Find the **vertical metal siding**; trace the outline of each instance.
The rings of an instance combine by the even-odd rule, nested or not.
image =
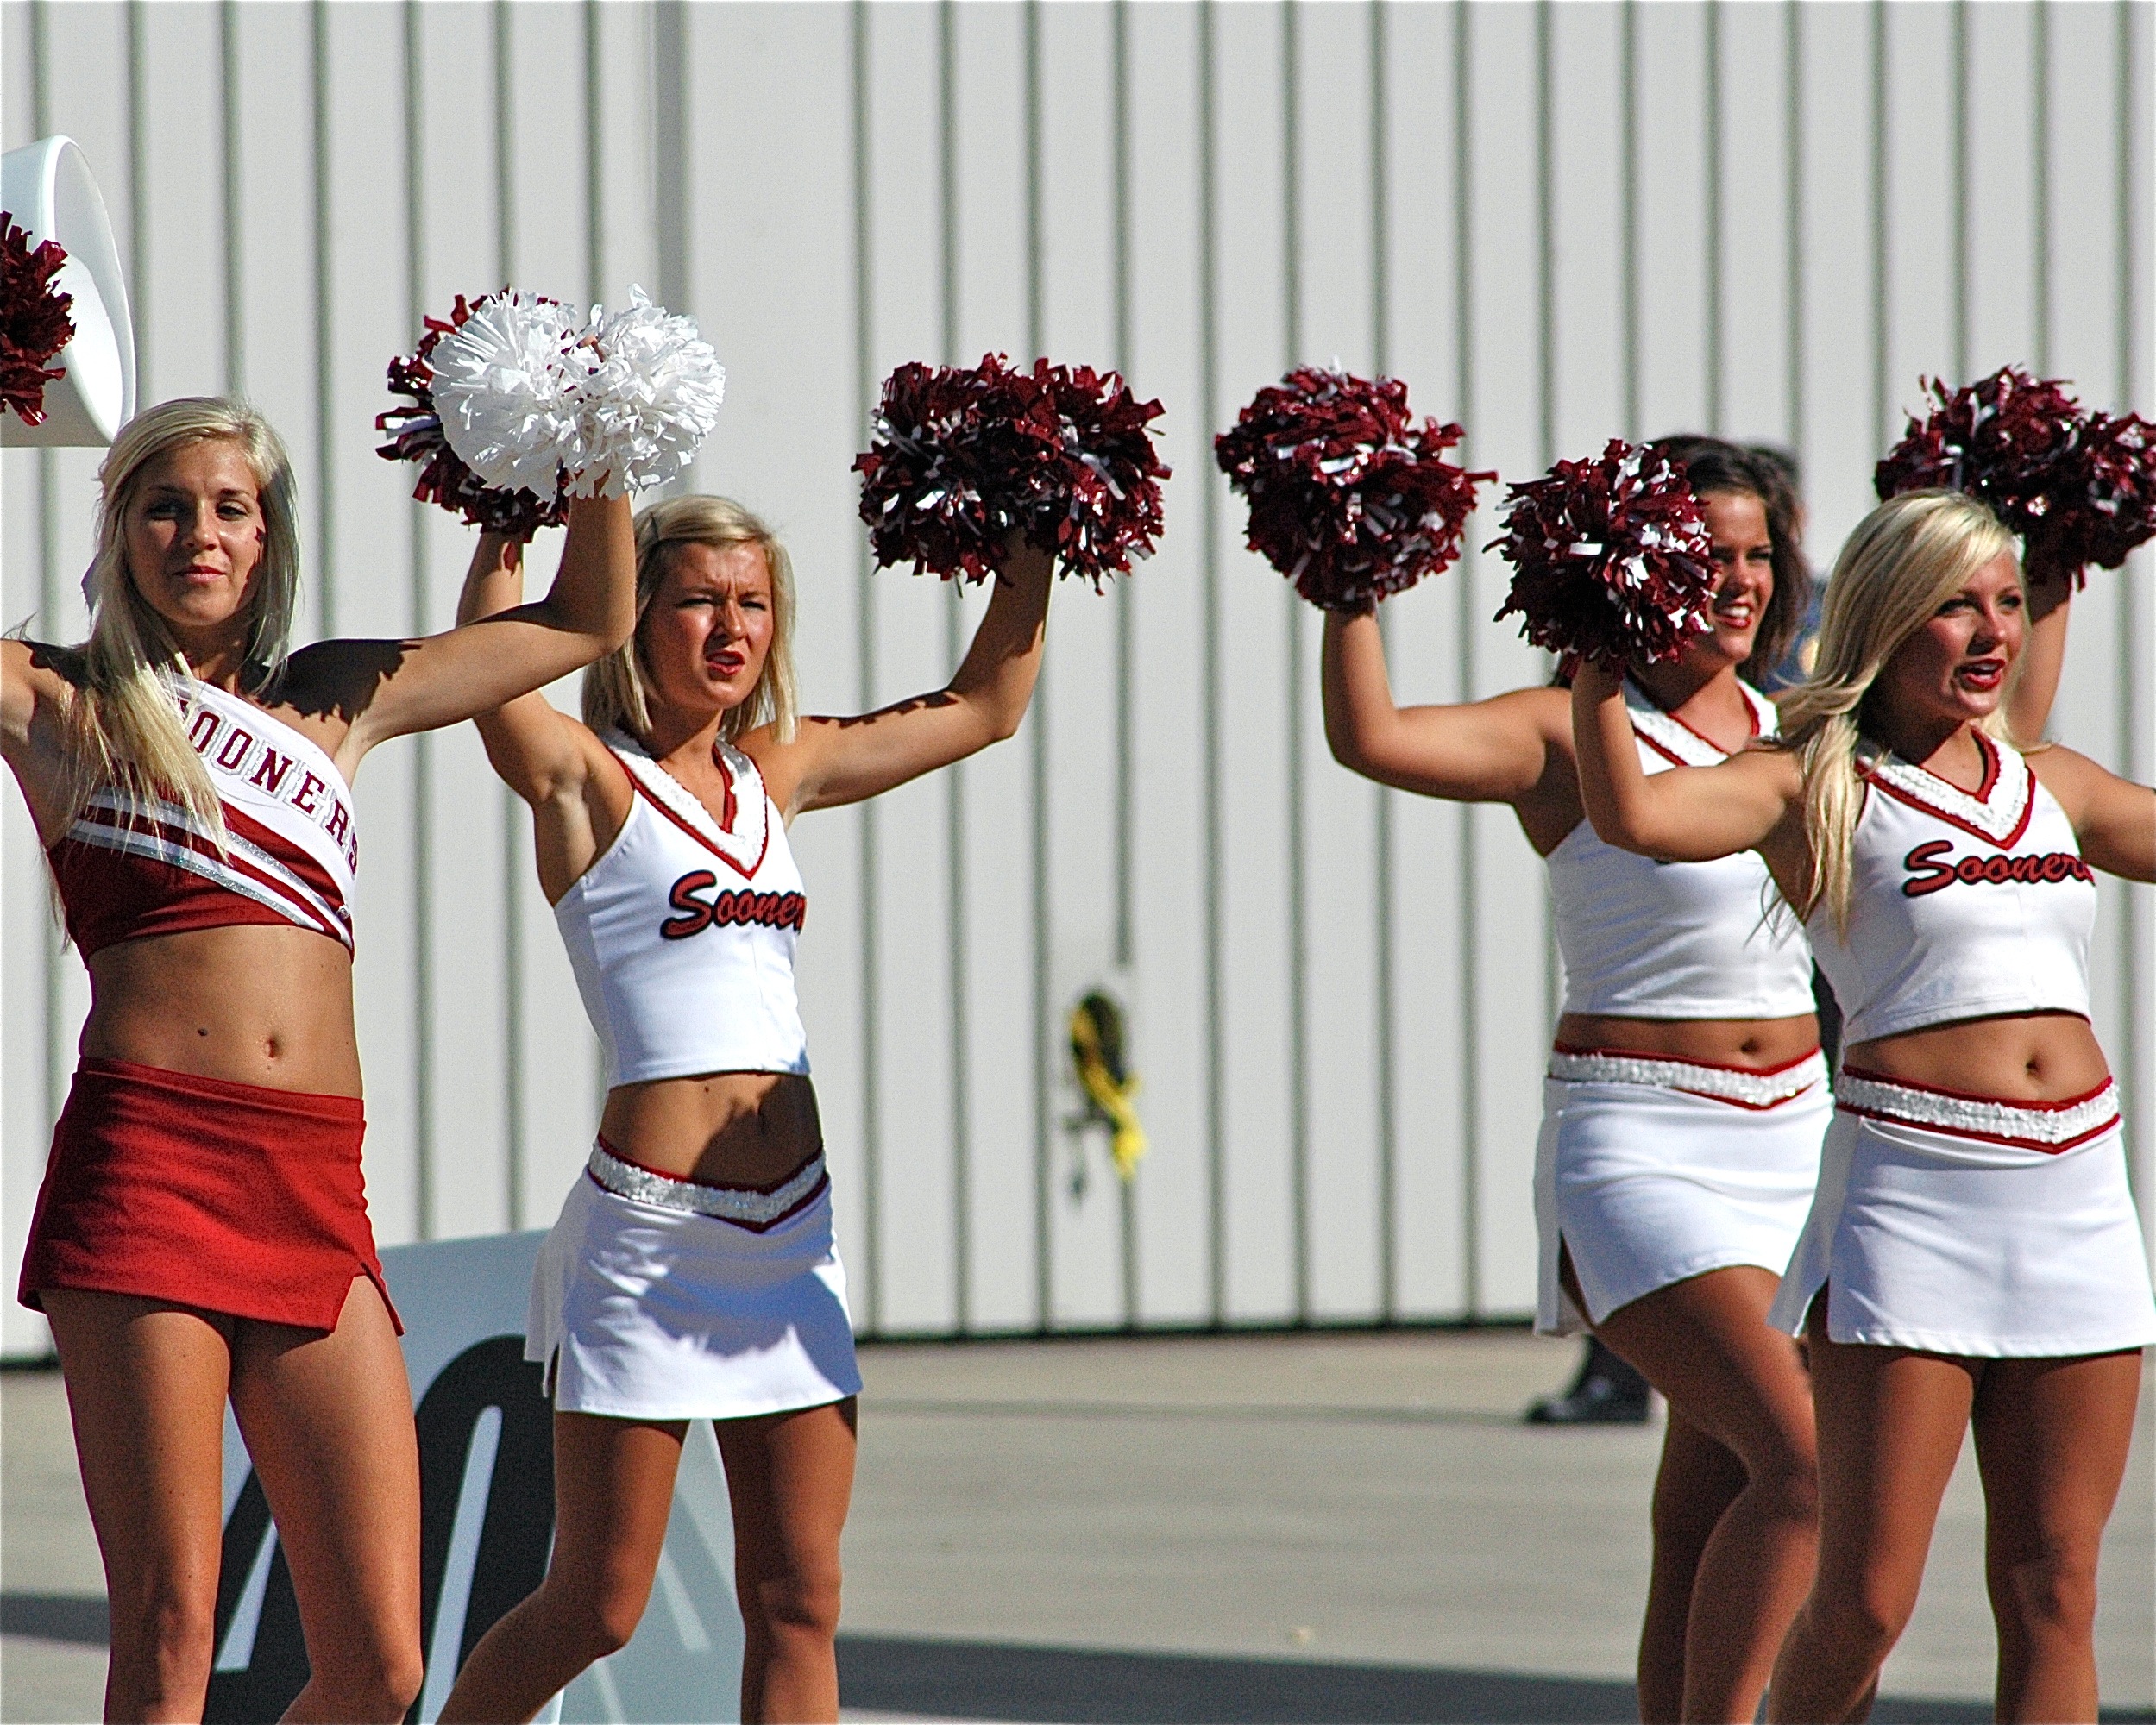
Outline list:
[[[1059,590],[1047,672],[1024,737],[952,774],[795,831],[816,905],[801,969],[861,1327],[872,1334],[1513,1314],[1531,1290],[1533,1079],[1557,983],[1538,867],[1505,810],[1450,809],[1353,781],[1329,761],[1314,694],[1318,625],[1241,547],[1241,511],[1210,462],[1210,436],[1285,364],[1399,368],[1419,409],[1467,425],[1466,460],[1518,477],[1610,436],[1706,427],[1788,442],[1806,461],[1817,561],[1866,505],[1870,465],[1926,371],[1977,372],[2016,358],[2071,372],[2089,401],[2149,408],[2147,27],[2138,6],[1845,4],[1300,7],[1003,3],[442,5],[3,0],[7,143],[67,129],[91,150],[129,260],[145,398],[242,386],[305,438],[313,628],[380,633],[444,624],[466,548],[370,450],[384,365],[452,295],[498,284],[619,301],[636,280],[701,318],[732,371],[731,400],[695,478],[772,516],[796,551],[807,699],[824,710],[873,707],[946,676],[983,601],[869,568],[845,473],[882,375],[902,359],[1040,354],[1119,367],[1168,407],[1169,524],[1160,556],[1105,598]],[[523,819],[463,731],[383,750],[359,791],[368,829],[358,982],[377,1225],[385,1240],[544,1222],[581,1157],[595,1055],[531,875]],[[13,803],[0,813],[7,1038],[0,1047],[0,1224],[13,1259],[86,993],[47,914],[35,840]],[[1458,568],[1383,614],[1403,701],[1483,695],[1535,677],[1540,660],[1488,623],[1505,572],[1474,548],[1496,530],[1493,494]],[[2084,594],[2056,733],[2146,778],[2155,617],[2146,555]],[[42,635],[79,634],[95,452],[7,455],[3,609]],[[2153,1130],[2151,893],[2107,882],[2096,977],[2099,1024],[2128,1092],[2142,1189]],[[1074,1115],[1064,1019],[1087,985],[1124,1000],[1153,1151],[1128,1186]],[[175,147],[204,89],[218,91],[217,147]],[[0,1335],[13,1352],[41,1345],[35,1320],[11,1312]]]

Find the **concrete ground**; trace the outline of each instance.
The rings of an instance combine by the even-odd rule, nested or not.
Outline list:
[[[1575,1349],[1510,1331],[894,1346],[864,1348],[861,1466],[847,1538],[843,1686],[854,1715],[1035,1719],[1617,1719],[1630,1712],[1628,1681],[1647,1561],[1645,1509],[1659,1438],[1656,1429],[1549,1430],[1516,1423],[1522,1405],[1569,1376]],[[55,1375],[15,1371],[0,1380],[0,1720],[29,1722],[95,1717],[102,1679],[102,1585]],[[1943,1512],[1918,1615],[1887,1670],[1880,1719],[1988,1717],[1992,1643],[1981,1574],[1982,1508],[1967,1454]],[[2156,1716],[2156,1486],[2147,1396],[2133,1465],[2104,1551],[2099,1651],[2108,1713]]]

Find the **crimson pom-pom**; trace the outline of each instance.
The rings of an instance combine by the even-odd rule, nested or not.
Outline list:
[[[2134,548],[2156,534],[2156,428],[2130,414],[2119,417],[2083,411],[2060,380],[2035,380],[2011,365],[1957,391],[1930,377],[1920,380],[1935,405],[1923,421],[1910,417],[1906,436],[1876,466],[1874,485],[1882,500],[1910,490],[1935,486],[1963,492],[1983,500],[2027,543],[2029,559],[2072,572],[2077,584],[2087,564],[2116,568]]]
[[[68,256],[57,242],[48,239],[32,248],[27,230],[7,212],[0,211],[0,400],[29,426],[42,423],[44,386],[65,375],[65,369],[49,363],[72,340],[76,329],[71,317],[72,296],[58,288],[54,279]]]
[[[1497,479],[1495,472],[1468,473],[1442,458],[1463,436],[1460,426],[1426,420],[1417,428],[1408,407],[1405,384],[1392,379],[1366,380],[1338,370],[1304,367],[1290,372],[1280,385],[1264,387],[1214,443],[1216,462],[1249,505],[1247,544],[1294,583],[1299,596],[1323,609],[1349,615],[1369,613],[1378,602],[1446,568],[1456,558],[1477,486]]]
[[[2057,380],[2034,380],[2018,367],[2008,366],[1975,383],[1951,391],[1937,378],[1919,380],[1934,404],[1924,420],[1910,417],[1905,436],[1875,467],[1875,489],[1882,500],[1916,489],[1941,488],[1965,492],[1987,503],[2008,526],[2023,536],[2036,529],[2052,510],[2054,491],[2071,480],[2083,423],[2078,405]]]
[[[1707,628],[1715,578],[1711,535],[1681,466],[1648,447],[1612,439],[1599,460],[1557,462],[1546,478],[1510,486],[1505,517],[1507,533],[1492,544],[1515,569],[1509,593],[1496,618],[1518,612],[1525,638],[1559,655],[1576,654],[1612,670],[1670,659]]]
[[[2156,535],[2156,426],[2132,413],[2116,417],[2092,413],[2082,433],[2075,484],[2060,487],[2053,499],[2052,555],[2078,574],[2088,563],[2116,569],[2136,547]]]
[[[567,518],[568,499],[564,482],[558,481],[553,496],[544,498],[527,489],[509,490],[491,486],[479,477],[451,448],[432,397],[433,370],[428,362],[439,340],[462,325],[492,295],[469,302],[458,294],[448,321],[426,317],[425,332],[412,356],[392,359],[387,372],[390,392],[410,398],[408,404],[391,408],[376,417],[376,430],[393,433],[392,441],[376,449],[382,459],[416,462],[421,470],[412,494],[417,500],[434,502],[481,530],[528,542],[540,527],[561,524]]]
[[[1161,525],[1160,481],[1170,474],[1157,456],[1149,424],[1163,412],[1159,401],[1139,402],[1118,374],[1053,365],[1041,358],[1028,373],[992,353],[973,368],[902,365],[887,379],[872,423],[872,445],[853,464],[863,477],[860,509],[879,568],[903,561],[946,578],[980,581],[1001,571],[1012,531],[1099,587],[1107,574],[1128,572],[1131,558],[1151,555]]]

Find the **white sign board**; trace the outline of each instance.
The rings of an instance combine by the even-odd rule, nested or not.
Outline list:
[[[427,1678],[410,1720],[425,1725],[437,1719],[459,1665],[489,1627],[541,1581],[553,1536],[552,1420],[537,1369],[521,1358],[530,1274],[542,1231],[393,1248],[381,1254],[389,1290],[407,1327],[403,1344],[418,1430],[422,1504],[422,1633]],[[732,1537],[723,1470],[708,1421],[691,1426],[652,1601],[631,1645],[579,1678],[543,1716],[570,1722],[738,1721],[743,1634],[732,1586]],[[208,1720],[248,1721],[280,1716],[309,1672],[291,1584],[261,1488],[228,1412],[225,1447],[225,1528]]]

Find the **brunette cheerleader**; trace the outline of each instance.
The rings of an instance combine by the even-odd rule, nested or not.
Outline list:
[[[1589,668],[1573,687],[1581,794],[1602,837],[1644,857],[1700,865],[1756,850],[1804,922],[1846,1017],[1845,1054],[1818,1195],[1772,1309],[1778,1327],[1809,1336],[1818,1414],[1820,1508],[1818,1577],[1775,1665],[1770,1716],[1813,1721],[1863,1717],[1883,1662],[1913,1610],[1934,1519],[1967,1427],[1974,1426],[1988,1509],[1987,1568],[1998,1635],[1997,1708],[2002,1719],[2073,1720],[2096,1716],[2093,1625],[2097,1549],[2127,1461],[2144,1346],[2156,1340],[2156,1307],[2125,1169],[2116,1092],[2090,1026],[2086,953],[2096,903],[2090,868],[2156,880],[2156,797],[2065,748],[2017,749],[2006,726],[2008,693],[2028,637],[2027,602],[2012,534],[1981,501],[1945,492],[1915,492],[1881,505],[1851,536],[1828,586],[1815,674],[1784,700],[1784,739],[1723,762],[1648,775],[1640,768],[1637,718],[1617,678]]]
[[[752,514],[724,499],[691,496],[652,506],[638,519],[638,625],[632,642],[587,673],[581,724],[531,695],[481,720],[490,759],[533,810],[538,870],[605,1053],[608,1093],[586,1173],[572,1189],[534,1276],[526,1352],[545,1367],[556,1410],[556,1536],[547,1578],[475,1647],[442,1714],[444,1720],[527,1720],[590,1663],[625,1644],[644,1609],[660,1554],[687,1421],[713,1418],[734,1511],[737,1592],[745,1625],[742,1719],[835,1720],[839,1552],[854,1465],[857,1371],[793,963],[807,901],[785,830],[796,813],[863,800],[1010,736],[1025,713],[1040,662],[1051,560],[1015,545],[968,654],[946,688],[858,718],[795,718],[792,644],[796,601],[786,549]],[[462,614],[481,617],[516,603],[519,571],[513,544],[488,540],[473,565]]]
[[[125,426],[104,462],[88,642],[77,649],[0,641],[0,741],[49,859],[69,932],[89,968],[92,1001],[23,1261],[20,1298],[48,1318],[69,1393],[85,1490],[104,1560],[110,1610],[108,1718],[200,1718],[211,1672],[219,1576],[223,1410],[229,1397],[275,1518],[302,1620],[310,1675],[288,1717],[344,1721],[399,1719],[421,1687],[418,1477],[409,1390],[363,1200],[361,1079],[354,1027],[350,902],[358,849],[350,782],[363,756],[386,738],[457,722],[581,667],[625,637],[632,624],[633,553],[626,502],[575,503],[559,574],[544,600],[426,640],[323,642],[286,655],[300,571],[295,484],[283,446],[265,420],[238,402],[204,398],[165,402]]]
[[[1802,936],[1762,925],[1765,872],[1754,859],[1684,869],[1659,869],[1604,844],[1584,819],[1563,688],[1528,688],[1461,706],[1395,706],[1376,618],[1330,616],[1324,634],[1324,710],[1335,757],[1380,783],[1454,800],[1506,802],[1548,866],[1568,993],[1548,1075],[1535,1189],[1541,1245],[1540,1331],[1593,1330],[1669,1399],[1669,1412],[1652,1509],[1654,1556],[1637,1666],[1642,1718],[1751,1719],[1781,1638],[1811,1574],[1813,1475],[1809,1391],[1795,1348],[1765,1323],[1778,1276],[1810,1202],[1829,1104]],[[1622,684],[1644,771],[1724,759],[1776,729],[1775,708],[1745,677],[1780,661],[1805,607],[1805,580],[1784,488],[1742,450],[1709,439],[1672,440],[1713,540],[1713,626],[1673,662],[1637,668]]]

